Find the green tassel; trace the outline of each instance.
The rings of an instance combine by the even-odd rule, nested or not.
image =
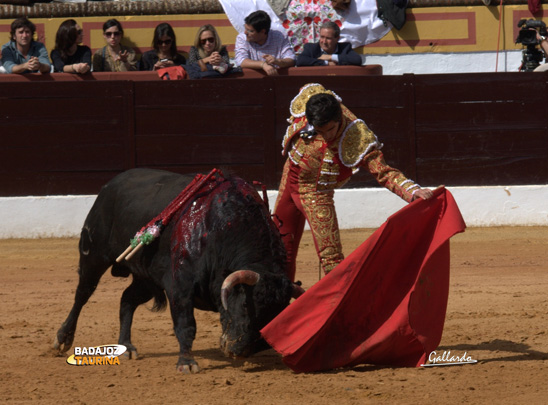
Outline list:
[[[145,245],[148,245],[154,241],[154,236],[149,233],[143,233],[145,234],[141,235],[140,241]]]

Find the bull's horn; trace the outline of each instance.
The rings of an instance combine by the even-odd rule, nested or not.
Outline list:
[[[298,298],[303,294],[306,292],[299,284],[295,283],[293,283],[292,298]]]
[[[259,274],[253,271],[249,270],[238,270],[226,277],[222,285],[221,290],[221,298],[222,304],[225,310],[227,310],[227,303],[228,295],[234,287],[239,284],[244,284],[252,286],[257,284],[260,278]]]

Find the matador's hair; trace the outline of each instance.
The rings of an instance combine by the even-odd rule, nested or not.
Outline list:
[[[306,117],[309,123],[310,124],[315,127],[320,127],[332,121],[339,122],[342,118],[342,109],[340,103],[333,95],[326,93],[322,93],[311,96],[306,105]]]

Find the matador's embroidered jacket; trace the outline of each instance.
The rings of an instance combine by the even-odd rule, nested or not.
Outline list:
[[[302,134],[309,126],[305,113],[306,103],[312,95],[320,93],[329,93],[341,100],[334,92],[325,89],[322,85],[314,83],[304,86],[291,103],[290,109],[291,115],[288,128],[282,142],[283,154],[288,156],[292,163],[300,167],[299,192],[304,193],[319,191],[331,191],[344,185],[360,167],[365,167],[376,178],[379,183],[408,202],[412,200],[414,192],[420,189],[419,185],[407,178],[398,170],[387,165],[381,151],[382,145],[374,134],[367,126],[363,120],[359,119],[342,104],[343,122],[336,139],[328,143],[320,136],[307,137]]]

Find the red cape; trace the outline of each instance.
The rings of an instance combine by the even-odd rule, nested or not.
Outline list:
[[[449,238],[465,230],[465,223],[451,193],[444,188],[438,188],[430,200],[416,200],[393,215],[359,247],[330,273],[312,287],[261,330],[262,335],[273,348],[282,354],[284,363],[296,372],[309,372],[363,364],[373,364],[397,366],[417,366],[425,362],[430,352],[436,349],[440,342],[445,318],[449,286]]]

